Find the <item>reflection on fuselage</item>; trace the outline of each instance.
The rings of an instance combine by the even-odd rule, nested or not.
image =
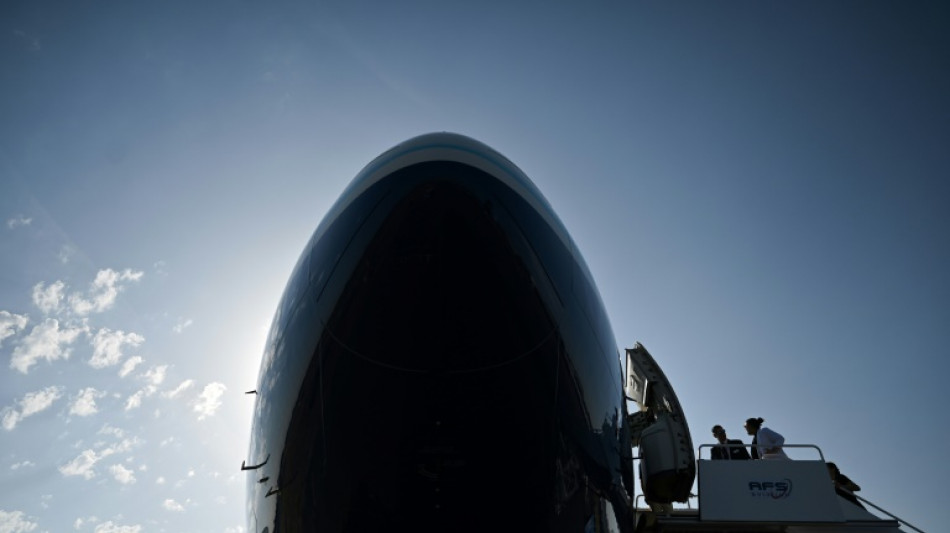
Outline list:
[[[484,145],[458,135],[436,134],[415,138],[378,157],[356,178],[317,229],[294,270],[274,320],[261,366],[249,464],[271,458],[248,478],[249,532],[417,530],[421,531],[583,531],[585,527],[608,530],[624,500],[622,484],[630,491],[628,446],[622,446],[625,409],[614,339],[590,274],[556,216],[528,179],[511,163]]]

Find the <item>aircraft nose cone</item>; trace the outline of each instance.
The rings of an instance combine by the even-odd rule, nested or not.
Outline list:
[[[510,244],[510,237],[496,219],[503,214],[489,193],[454,181],[437,179],[419,184],[398,202],[366,250],[360,267],[350,279],[343,302],[327,326],[333,337],[346,340],[346,348],[354,354],[382,365],[410,371],[466,371],[498,365],[527,353],[551,334],[553,327],[534,288],[532,277]]]

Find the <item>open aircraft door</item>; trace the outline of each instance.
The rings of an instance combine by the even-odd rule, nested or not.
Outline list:
[[[624,390],[627,399],[636,403],[639,409],[628,417],[632,445],[639,448],[639,473],[643,492],[647,502],[664,504],[687,501],[696,475],[696,464],[690,435],[684,413],[671,385],[654,359],[641,344],[637,343],[633,348],[626,349],[626,376]]]

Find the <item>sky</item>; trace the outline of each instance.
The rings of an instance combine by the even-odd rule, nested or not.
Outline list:
[[[942,500],[950,468],[939,450],[950,437],[948,358],[950,336],[950,14],[944,5],[920,1],[746,1],[453,2],[3,1],[0,19],[0,532],[244,532],[244,476],[238,469],[246,457],[255,382],[267,329],[290,271],[313,230],[349,181],[375,156],[412,136],[440,130],[466,134],[498,150],[526,172],[552,204],[590,265],[621,350],[641,341],[659,361],[679,396],[696,445],[711,442],[714,423],[744,441],[743,420],[759,416],[790,443],[814,443],[863,489],[860,494],[927,532],[946,530],[950,512]]]

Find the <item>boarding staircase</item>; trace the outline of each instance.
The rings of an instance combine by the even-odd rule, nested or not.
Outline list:
[[[896,533],[924,532],[863,498],[844,489],[837,493],[831,479],[821,450],[815,445],[785,445],[784,448],[810,448],[816,452],[817,458],[810,460],[712,460],[703,458],[703,451],[717,445],[703,444],[698,449],[698,496],[690,495],[686,508],[673,508],[668,505],[639,505],[646,500],[642,496],[637,498],[636,514],[637,532],[692,533]],[[882,519],[855,501],[860,501],[886,516]]]
[[[923,533],[920,529],[859,496],[834,486],[822,452],[816,445],[784,444],[784,448],[807,448],[816,452],[817,458],[802,460],[714,460],[703,458],[703,452],[719,444],[703,444],[694,452],[684,414],[671,386],[650,354],[639,343],[627,352],[625,395],[628,400],[636,403],[639,409],[628,415],[627,422],[633,447],[637,448],[634,471],[639,473],[641,494],[634,503],[636,533],[870,533]],[[883,519],[857,503],[858,500],[887,516]],[[698,475],[698,496],[690,493]],[[686,504],[686,508],[673,507],[674,502]]]

